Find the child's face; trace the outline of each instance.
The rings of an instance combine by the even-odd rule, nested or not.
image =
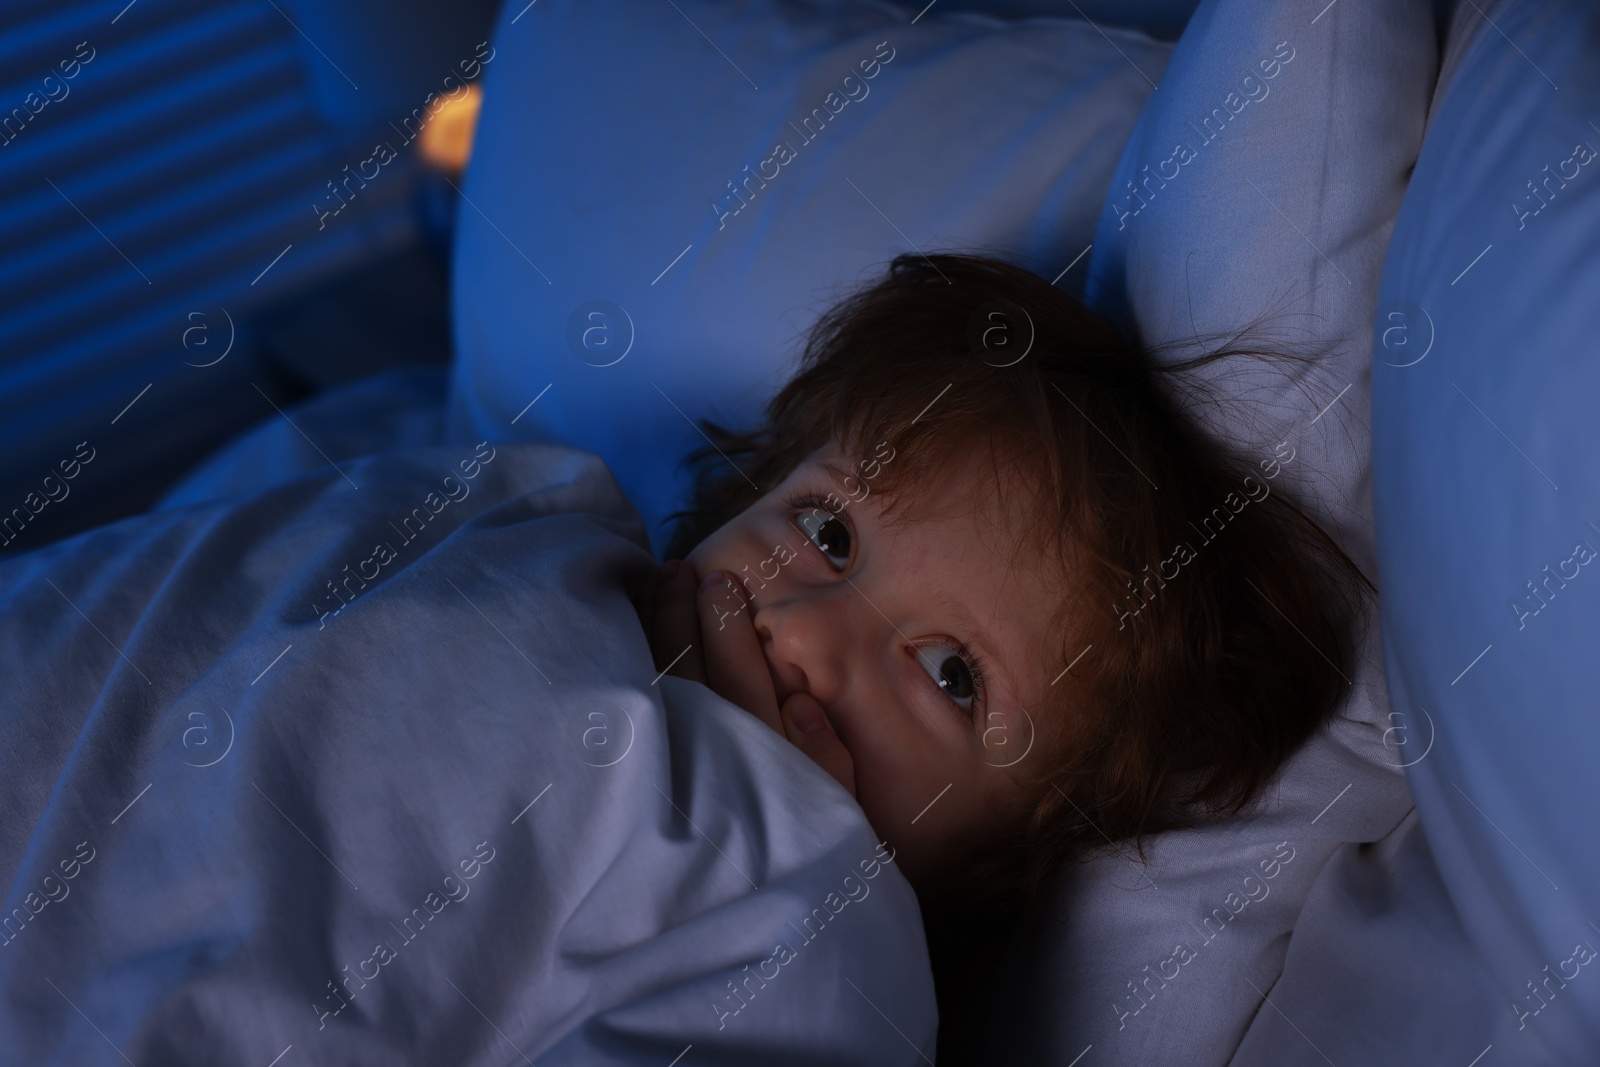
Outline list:
[[[764,657],[779,707],[793,692],[807,692],[821,707],[853,767],[854,793],[876,831],[897,850],[897,861],[920,888],[1020,821],[1032,805],[1009,767],[1046,757],[1032,717],[1059,671],[1049,640],[1059,582],[1037,553],[1017,548],[1025,492],[1011,492],[1003,508],[992,491],[994,470],[983,447],[927,490],[915,490],[894,524],[887,522],[869,476],[892,451],[884,444],[874,456],[848,457],[832,446],[815,454],[787,479],[696,547],[686,560],[702,578],[722,569],[740,580],[735,593],[724,593],[713,615],[701,610],[702,630],[747,627]],[[981,692],[973,659],[983,664]]]

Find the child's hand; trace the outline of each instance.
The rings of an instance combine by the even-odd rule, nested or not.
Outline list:
[[[748,711],[792,743],[855,795],[853,762],[819,704],[805,692],[792,694],[780,710],[769,668],[751,619],[752,612],[736,582],[729,577],[726,584],[703,590],[695,569],[684,561],[669,561],[661,570],[654,586],[645,586],[636,605],[649,640],[657,669],[704,684],[727,700]]]

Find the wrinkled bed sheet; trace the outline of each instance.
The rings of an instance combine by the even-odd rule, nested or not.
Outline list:
[[[910,1064],[931,1053],[936,1020],[924,938],[912,892],[848,795],[782,739],[702,685],[657,674],[628,596],[655,570],[640,521],[598,458],[561,446],[445,445],[339,462],[259,492],[159,509],[0,564],[0,723],[0,883],[0,1064],[671,1064]]]

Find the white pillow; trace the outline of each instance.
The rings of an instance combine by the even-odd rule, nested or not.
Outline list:
[[[1194,406],[1203,424],[1249,456],[1271,455],[1279,441],[1296,450],[1284,473],[1331,534],[1375,578],[1367,423],[1372,324],[1383,255],[1421,138],[1437,64],[1430,0],[1370,4],[1205,0],[1195,12],[1120,162],[1096,237],[1088,297],[1148,343],[1174,345],[1168,359],[1195,354],[1194,335],[1237,330],[1264,313],[1287,312],[1268,336],[1322,348],[1313,369],[1289,378],[1275,365],[1231,360],[1207,369],[1228,407]],[[1226,1064],[1278,975],[1299,910],[1319,870],[1343,843],[1381,839],[1412,807],[1401,766],[1411,755],[1390,729],[1377,620],[1373,617],[1346,702],[1332,721],[1299,751],[1249,816],[1203,829],[1157,835],[1147,869],[1110,854],[1066,870],[1006,968],[977,1045],[1003,1051],[1005,1062],[1069,1062],[1093,1045],[1094,1063]]]
[[[1080,292],[1093,228],[1118,154],[1172,47],[1139,34],[1055,17],[1009,22],[974,13],[917,12],[874,0],[840,3],[770,0],[642,5],[619,24],[610,8],[567,0],[545,0],[533,7],[507,4],[497,33],[455,247],[454,316],[457,354],[446,432],[452,437],[558,441],[598,453],[642,514],[658,552],[667,540],[666,514],[685,505],[691,484],[679,461],[704,440],[689,420],[711,415],[740,428],[756,425],[765,402],[791,376],[804,330],[837,296],[878,275],[896,253],[917,250],[991,251]]]
[[[1593,1064],[1600,1044],[1600,984],[1594,960],[1600,941],[1600,856],[1592,845],[1600,792],[1593,766],[1600,730],[1593,708],[1600,685],[1600,582],[1593,577],[1600,526],[1600,425],[1597,421],[1600,241],[1600,10],[1585,0],[1471,0],[1456,7],[1426,137],[1385,264],[1374,334],[1374,489],[1385,590],[1386,656],[1395,708],[1439,723],[1432,755],[1407,769],[1427,842],[1416,831],[1369,853],[1343,856],[1339,883],[1308,903],[1308,939],[1297,941],[1274,1001],[1328,1058],[1343,1063]],[[1240,1055],[1252,1065],[1323,1062],[1311,1054],[1283,1055],[1285,1026],[1262,1013]],[[1330,1016],[1305,1018],[1312,1003]]]

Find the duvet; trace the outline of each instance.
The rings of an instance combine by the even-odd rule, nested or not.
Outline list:
[[[629,596],[655,572],[640,519],[596,456],[559,446],[490,444],[415,449],[349,462],[253,494],[143,514],[0,564],[0,887],[0,1064],[733,1064],[910,1064],[931,1056],[936,1019],[925,943],[913,893],[849,796],[777,735],[700,684],[657,673]]]

